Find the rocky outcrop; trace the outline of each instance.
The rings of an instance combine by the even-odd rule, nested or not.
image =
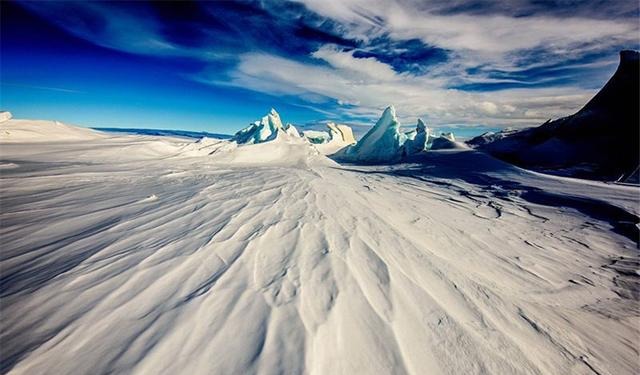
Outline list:
[[[639,144],[640,140],[640,118],[639,114],[640,90],[639,84],[640,52],[627,50],[620,53],[620,63],[615,73],[602,89],[581,109],[573,115],[545,123],[539,127],[527,129],[507,135],[497,140],[478,146],[496,157],[520,166],[555,174],[602,180],[625,180],[635,172],[640,164]]]

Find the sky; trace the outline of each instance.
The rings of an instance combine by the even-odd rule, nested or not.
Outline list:
[[[403,125],[414,125],[418,116],[434,127],[468,134],[491,129],[532,126],[575,112],[590,99],[615,71],[621,49],[640,49],[639,4],[636,0],[506,0],[501,2],[480,0],[348,0],[240,1],[196,2],[40,2],[2,1],[0,33],[0,109],[11,111],[16,118],[53,119],[81,126],[174,129],[232,133],[276,108],[284,120],[303,127],[333,121],[362,126],[374,123],[386,106],[393,104]]]

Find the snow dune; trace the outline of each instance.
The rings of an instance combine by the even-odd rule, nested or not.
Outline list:
[[[634,374],[637,370],[639,337],[637,256],[638,188],[531,174],[471,150],[434,151],[393,166],[339,165],[319,154],[310,144],[288,140],[244,146],[225,141],[208,139],[195,143],[173,138],[112,135],[46,123],[9,120],[1,125],[0,146],[0,169],[0,238],[2,243],[0,280],[2,371],[14,374],[68,374],[83,373],[298,374]]]

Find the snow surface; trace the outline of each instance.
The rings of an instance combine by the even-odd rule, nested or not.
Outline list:
[[[4,143],[21,142],[44,142],[75,141],[89,139],[96,139],[102,137],[101,133],[96,132],[89,129],[76,127],[64,124],[57,121],[31,120],[22,120],[14,119],[0,122],[0,142]]]
[[[444,138],[452,142],[456,142],[454,134],[451,132],[442,132],[440,135],[441,138]]]
[[[446,134],[451,134],[451,136],[442,136],[432,139],[429,149],[432,150],[461,149],[464,149],[468,147],[463,143],[452,140],[453,136],[450,132]]]
[[[404,374],[637,374],[640,325],[638,306],[638,188],[538,174],[519,169],[472,150],[420,153],[409,163],[386,166],[339,166],[302,139],[287,139],[249,145],[213,139],[190,142],[177,138],[107,134],[43,121],[8,120],[0,133],[0,239],[2,244],[0,280],[2,371],[14,374],[134,373],[141,374]],[[377,136],[392,139],[385,130],[394,127],[392,113],[387,113]]]
[[[518,132],[518,130],[510,128],[507,128],[497,132],[486,132],[466,142],[468,144],[475,147],[479,146],[483,146],[501,139],[514,134]]]

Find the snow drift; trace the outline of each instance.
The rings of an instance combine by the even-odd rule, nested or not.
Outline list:
[[[500,131],[496,132],[489,131],[471,139],[466,142],[469,146],[476,147],[483,146],[496,141],[512,135],[518,132],[518,130],[511,128],[507,128]]]
[[[67,125],[57,121],[30,120],[12,119],[10,112],[3,112],[5,120],[2,121],[0,127],[0,142],[7,143],[57,142],[74,141],[96,139],[103,138],[105,134],[89,129]]]

